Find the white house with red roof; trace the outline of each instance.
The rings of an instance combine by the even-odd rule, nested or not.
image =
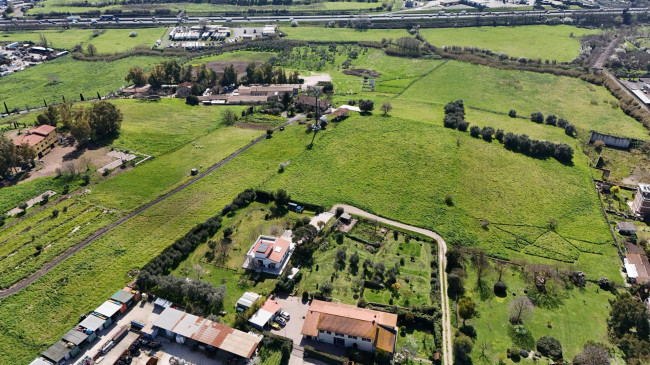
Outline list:
[[[295,246],[289,239],[260,235],[248,251],[245,261],[242,267],[248,269],[265,272],[276,275],[280,275],[288,263]]]

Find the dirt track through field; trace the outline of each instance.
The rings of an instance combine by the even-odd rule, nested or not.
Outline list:
[[[35,272],[29,276],[17,282],[10,287],[0,291],[0,300],[16,293],[30,285],[53,269],[59,264],[89,244],[100,238],[113,229],[144,211],[178,193],[220,168],[251,147],[265,139],[268,134],[265,133],[219,162],[213,165],[205,171],[194,178],[152,201],[138,208],[129,214],[121,218],[107,226],[98,230],[81,242],[76,245],[71,247]],[[298,116],[273,129],[275,131],[292,123]]]
[[[335,213],[338,207],[342,207],[347,213],[375,220],[382,223],[421,234],[434,239],[438,242],[439,266],[439,275],[441,283],[442,325],[443,345],[442,343],[444,365],[449,365],[453,364],[452,349],[452,332],[450,318],[450,309],[447,292],[446,256],[447,248],[446,243],[442,237],[436,233],[430,230],[408,225],[381,217],[352,206],[343,204],[338,204],[333,206],[330,212]]]

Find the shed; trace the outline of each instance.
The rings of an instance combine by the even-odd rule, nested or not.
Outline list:
[[[342,215],[341,213],[340,219],[342,222],[348,224],[352,218],[350,214],[346,212],[345,211]]]
[[[46,351],[42,353],[42,356],[48,360],[52,361],[55,364],[63,364],[66,360],[70,358],[70,353],[71,349],[66,346],[66,344],[61,341],[58,341],[47,349]]]
[[[261,309],[252,315],[248,322],[254,327],[260,330],[263,330],[266,325],[271,321],[274,315],[274,314],[262,309]]]
[[[102,329],[105,322],[105,320],[94,315],[89,315],[78,325],[92,332],[94,332],[98,331]]]
[[[28,365],[53,365],[51,362],[40,357],[35,359]]]
[[[636,233],[636,227],[634,223],[632,222],[618,222],[616,228],[617,232],[622,235],[632,235]]]
[[[118,290],[110,299],[114,301],[118,302],[127,306],[129,306],[133,303],[134,294],[130,292],[123,290]]]
[[[96,309],[95,308],[94,314],[108,318],[112,318],[118,313],[119,313],[122,308],[123,307],[119,304],[111,301],[105,301],[105,302]]]
[[[255,301],[257,301],[261,296],[255,293],[251,292],[245,292],[238,300],[236,303],[236,309],[240,312],[245,310],[251,307]]]
[[[172,306],[173,303],[162,298],[158,298],[154,301],[154,305],[156,308],[160,308],[165,309]]]
[[[62,339],[63,342],[67,343],[69,348],[71,348],[70,355],[74,357],[80,352],[81,347],[85,345],[88,342],[90,342],[89,338],[90,336],[84,332],[80,331],[81,330],[72,329],[65,334]],[[92,335],[94,340],[94,332]]]

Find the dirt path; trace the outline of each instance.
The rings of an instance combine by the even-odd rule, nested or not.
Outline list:
[[[267,135],[265,133],[248,144],[209,168],[198,176],[167,193],[148,203],[138,208],[129,214],[121,218],[107,226],[98,230],[81,242],[76,245],[69,248],[37,271],[6,289],[0,291],[0,300],[14,294],[30,285],[53,269],[59,264],[89,244],[100,238],[110,231],[123,223],[155,205],[184,190],[199,180],[205,177],[220,168],[251,147],[265,139]],[[294,117],[280,126],[276,127],[274,131],[293,123]]]
[[[593,69],[602,69],[609,56],[610,56],[613,50],[619,42],[619,38],[618,37],[614,37],[603,51],[596,61],[592,66]]]
[[[434,239],[438,242],[439,252],[439,273],[441,285],[442,320],[443,344],[442,344],[444,364],[449,365],[453,364],[452,351],[452,333],[450,319],[450,308],[447,296],[447,275],[445,270],[446,264],[446,257],[447,247],[445,242],[441,236],[432,231],[408,225],[381,217],[352,206],[343,204],[338,204],[333,206],[330,212],[334,213],[338,207],[342,207],[347,213],[375,220],[392,226],[421,234]]]

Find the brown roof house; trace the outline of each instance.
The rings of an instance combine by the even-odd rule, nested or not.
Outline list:
[[[176,90],[175,97],[178,98],[185,98],[191,94],[192,85],[194,85],[190,82],[185,82],[178,85]]]
[[[296,106],[306,111],[313,110],[316,105],[316,98],[303,95],[299,95],[295,100]],[[323,112],[330,108],[331,104],[330,100],[324,99],[320,99],[319,97],[318,101],[318,105],[321,112]]]
[[[384,350],[390,354],[394,353],[397,335],[397,315],[395,314],[372,310],[344,304],[314,300],[310,306],[306,316],[301,333],[305,338],[331,344],[357,348],[364,351],[372,352],[378,349]]]
[[[40,159],[55,146],[58,140],[55,132],[56,128],[48,125],[42,125],[28,131],[26,134],[18,136],[13,142],[15,146],[19,147],[26,145],[33,148]]]

